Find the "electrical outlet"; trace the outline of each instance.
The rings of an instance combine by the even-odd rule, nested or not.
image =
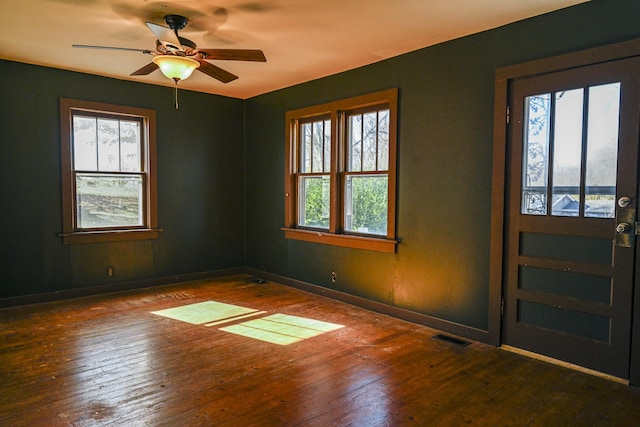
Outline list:
[[[331,280],[334,284],[337,280],[337,277],[336,272],[331,272]]]
[[[112,277],[113,275],[113,267],[107,267],[107,273],[108,277]]]

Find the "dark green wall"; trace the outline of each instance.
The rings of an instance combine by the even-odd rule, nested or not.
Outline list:
[[[242,266],[244,262],[244,244],[243,101],[180,90],[180,110],[174,110],[172,89],[4,61],[0,61],[1,90],[0,115],[0,193],[2,197],[0,213],[0,297],[16,296],[199,272]],[[63,245],[57,234],[61,231],[60,139],[58,99],[64,97],[150,108],[157,111],[159,191],[159,224],[163,231],[158,240],[102,244]],[[107,266],[113,266],[115,275],[110,279],[107,275]]]
[[[498,67],[640,37],[640,1],[595,0],[588,3],[428,48],[369,66],[250,99],[247,103],[247,266],[323,286],[484,330],[488,328],[490,213],[493,129],[494,73]],[[398,190],[397,233],[402,242],[393,255],[285,240],[280,229],[284,221],[283,189],[284,185],[285,111],[375,91],[391,87],[399,87]],[[331,271],[337,272],[338,282],[330,283]]]
[[[480,329],[487,329],[494,70],[498,67],[640,37],[640,3],[636,0],[595,0],[581,5],[428,48],[361,68],[242,101],[181,90],[181,110],[173,110],[171,89],[9,62],[0,60],[0,188],[2,196],[0,219],[0,297],[14,296],[244,266],[305,281]],[[284,217],[283,183],[285,111],[393,87],[400,88],[397,232],[402,241],[396,254],[385,254],[285,240],[281,229]],[[158,240],[145,242],[64,246],[57,235],[61,228],[58,100],[60,96],[152,108],[158,112],[159,219],[163,232]],[[109,264],[117,273],[111,280],[105,276]],[[330,283],[330,272],[337,272],[337,283]]]

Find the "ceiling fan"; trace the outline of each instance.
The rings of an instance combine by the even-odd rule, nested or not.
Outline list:
[[[194,42],[178,35],[178,31],[186,27],[188,19],[182,15],[170,14],[164,17],[167,27],[150,22],[146,22],[147,26],[157,38],[155,50],[73,44],[73,48],[90,48],[140,52],[144,54],[154,55],[152,62],[133,72],[131,76],[148,75],[159,68],[165,76],[177,82],[188,78],[195,69],[224,83],[231,82],[239,77],[206,61],[213,60],[223,60],[246,61],[267,62],[262,50],[252,49],[222,49],[198,48]]]

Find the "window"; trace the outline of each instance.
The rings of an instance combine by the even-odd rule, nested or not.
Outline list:
[[[63,243],[81,243],[123,240],[157,239],[157,186],[155,170],[155,111],[143,109],[60,98],[62,159],[63,227]]]
[[[288,112],[286,116],[287,128],[287,144],[285,194],[285,238],[393,253],[397,242],[395,238],[396,148],[397,88],[376,93]]]
[[[521,214],[580,217],[615,218],[615,199],[619,129],[619,116],[621,93],[621,82],[616,82],[553,92],[542,93],[525,97],[525,148],[523,157],[522,194]]]

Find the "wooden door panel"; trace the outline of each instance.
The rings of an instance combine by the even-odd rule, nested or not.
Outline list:
[[[507,238],[505,243],[506,265],[504,294],[505,300],[502,337],[505,344],[548,356],[628,379],[632,289],[634,280],[635,242],[631,232],[621,240],[632,242],[627,248],[616,245],[616,226],[619,220],[634,222],[638,198],[637,178],[640,63],[639,59],[627,59],[517,80],[510,86],[512,121],[509,135],[507,191]],[[616,200],[626,195],[632,200],[629,206],[619,207]]]

